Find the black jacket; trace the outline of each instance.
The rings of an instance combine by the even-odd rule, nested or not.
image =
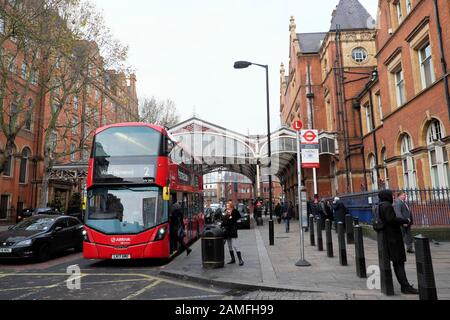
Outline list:
[[[350,213],[349,211],[341,200],[338,201],[338,202],[333,205],[334,217],[334,218],[337,223],[341,222],[345,223],[345,219],[346,215]]]
[[[401,228],[402,225],[409,224],[409,220],[397,217],[393,205],[394,201],[392,191],[384,190],[379,193],[379,201],[380,199],[379,209],[380,219],[384,222],[385,226],[384,233],[387,242],[388,252],[388,256],[390,261],[397,262],[407,262],[404,243]]]
[[[240,214],[238,210],[234,209],[232,212],[231,217],[226,214],[223,218],[222,226],[224,230],[225,236],[224,234],[225,239],[236,238],[238,238],[238,230],[237,221],[241,218]]]

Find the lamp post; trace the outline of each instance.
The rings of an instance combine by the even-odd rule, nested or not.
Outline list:
[[[271,137],[270,114],[270,107],[269,84],[269,69],[268,65],[263,65],[250,62],[246,61],[239,61],[234,63],[234,69],[245,69],[253,65],[265,68],[266,72],[266,87],[267,109],[267,125],[268,131],[267,135],[268,143],[269,172],[269,212],[270,216],[269,227],[269,231],[270,245],[274,247],[274,232],[273,209],[273,195],[272,186],[273,186],[272,182],[271,163],[272,165],[271,156],[272,156],[271,149]]]

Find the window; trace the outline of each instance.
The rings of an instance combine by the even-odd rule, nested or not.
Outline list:
[[[435,78],[431,50],[431,46],[429,42],[423,46],[419,51],[419,56],[421,73],[422,85],[422,89],[429,87],[433,82],[434,84]]]
[[[37,85],[38,84],[39,72],[40,71],[32,71],[31,75],[32,79],[31,77],[31,82],[33,85]]]
[[[406,9],[408,15],[411,11],[412,9],[412,0],[406,0]]]
[[[79,100],[78,96],[75,96],[73,100],[73,104],[74,110],[78,110],[79,106]]]
[[[399,69],[399,70],[395,72],[395,82],[397,98],[397,104],[398,106],[402,106],[406,101],[405,94],[405,89],[404,76],[402,68]]]
[[[71,161],[74,162],[76,161],[76,153],[77,147],[75,143],[73,143],[71,144],[70,155]]]
[[[358,48],[353,49],[352,54],[352,58],[355,62],[360,63],[365,62],[367,59],[368,55],[367,51],[363,48],[362,47],[358,47]]]
[[[380,124],[383,124],[383,117],[384,119],[383,110],[382,100],[380,92],[378,92],[374,95],[376,95],[376,99],[378,107],[380,120]]]
[[[23,184],[27,183],[28,175],[28,163],[31,152],[28,148],[24,148],[21,155],[20,168],[19,179],[19,183]]]
[[[74,116],[72,118],[71,129],[72,135],[77,135],[78,133],[78,124],[79,126],[78,120],[79,122],[78,117]]]
[[[10,195],[1,195],[0,206],[0,220],[3,220],[8,218],[8,213],[10,201]]]
[[[49,145],[52,149],[52,151],[55,151],[57,144],[57,134],[56,132],[52,132],[50,135],[49,140]]]
[[[416,168],[414,159],[411,154],[412,147],[410,135],[405,134],[402,139],[401,148],[402,163],[403,169],[404,189],[412,189],[416,188]]]
[[[382,152],[382,156],[384,171],[384,175],[385,189],[389,189],[389,171],[387,165],[387,156],[386,149],[383,149]]]
[[[0,33],[4,33],[5,31],[5,22],[3,18],[0,18]]]
[[[12,177],[13,173],[13,164],[14,166],[13,157],[11,156],[9,156],[6,161],[4,165],[4,169],[3,174],[5,177]]]
[[[34,100],[30,99],[28,101],[28,111],[26,117],[27,117],[26,120],[24,127],[25,130],[30,131],[31,131],[32,125],[32,117],[33,101]]]
[[[398,24],[400,24],[403,20],[403,14],[402,10],[401,1],[399,0],[396,5],[396,9]]]
[[[28,75],[28,70],[27,65],[24,61],[22,64],[21,71],[21,75],[22,79],[26,80]]]
[[[374,155],[373,154],[369,156],[369,161],[371,173],[371,179],[372,191],[374,191],[378,190],[378,176],[376,159]]]
[[[364,106],[366,117],[367,133],[369,133],[374,129],[373,126],[373,120],[371,108],[369,103]]]
[[[16,62],[15,57],[11,56],[10,56],[8,60],[8,69],[11,73],[15,73],[16,71]]]
[[[434,188],[446,188],[450,187],[450,172],[449,167],[448,154],[444,144],[443,145],[442,140],[443,136],[441,123],[437,120],[433,120],[429,127],[427,134],[427,138],[429,154],[430,166],[430,171],[432,182]]]

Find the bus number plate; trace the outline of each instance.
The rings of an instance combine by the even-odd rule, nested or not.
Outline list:
[[[113,255],[112,258],[114,260],[129,260],[131,259],[131,255]]]

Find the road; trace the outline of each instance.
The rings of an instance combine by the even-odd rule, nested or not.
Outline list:
[[[213,287],[162,277],[158,274],[167,262],[155,260],[131,261],[92,261],[83,259],[82,254],[78,254],[68,251],[45,263],[39,263],[11,261],[0,261],[0,300],[41,300],[45,299],[54,300],[135,300],[229,300],[239,299],[250,292],[240,292],[224,288]],[[81,277],[67,272],[69,266],[79,266],[81,273]],[[75,284],[80,279],[80,289],[68,289],[67,284]]]

